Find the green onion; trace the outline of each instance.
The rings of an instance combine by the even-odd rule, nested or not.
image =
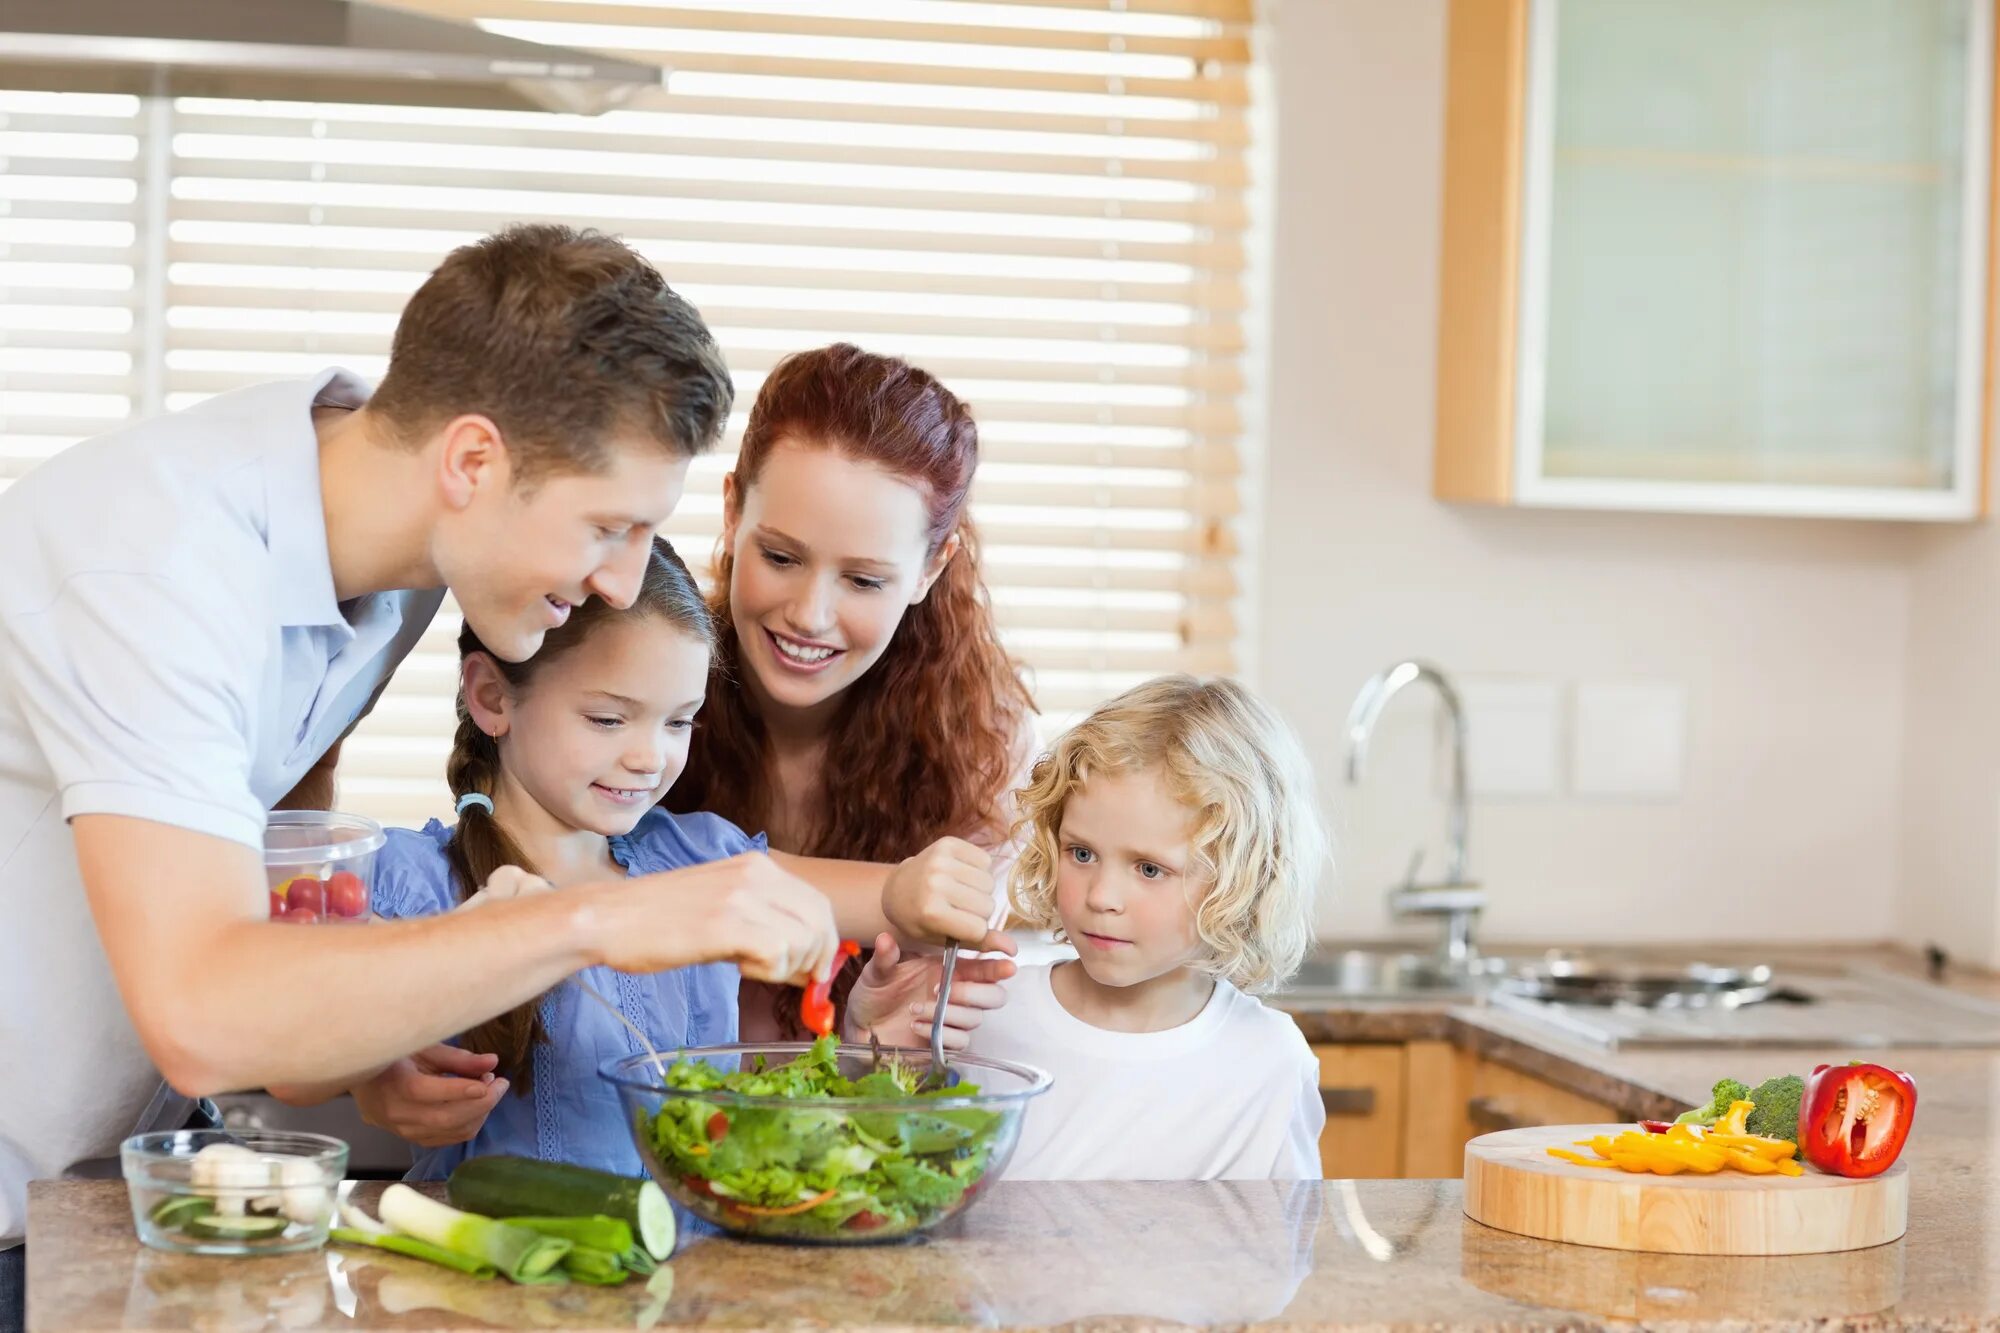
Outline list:
[[[489,1280],[496,1276],[497,1270],[494,1265],[411,1237],[391,1232],[373,1234],[349,1227],[334,1227],[329,1232],[329,1238],[337,1242],[375,1248],[451,1268],[481,1280]]]
[[[395,1231],[491,1265],[515,1282],[534,1281],[552,1273],[572,1247],[571,1242],[461,1211],[423,1195],[406,1185],[394,1184],[384,1191],[379,1208],[381,1220]]]
[[[583,1217],[509,1217],[501,1219],[508,1225],[520,1227],[545,1235],[568,1240],[578,1247],[588,1247],[618,1255],[635,1247],[631,1226],[623,1220],[603,1215]]]
[[[563,1259],[564,1270],[573,1280],[592,1285],[615,1285],[623,1282],[628,1275],[617,1253],[586,1246],[575,1246]]]

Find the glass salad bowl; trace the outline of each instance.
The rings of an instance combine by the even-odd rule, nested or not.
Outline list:
[[[930,1066],[929,1052],[900,1048],[836,1048],[830,1038],[816,1043],[735,1044],[685,1049],[669,1056],[664,1083],[650,1054],[618,1059],[601,1071],[619,1092],[640,1155],[661,1187],[683,1207],[734,1235],[802,1243],[851,1244],[901,1239],[928,1231],[964,1210],[1004,1168],[1016,1143],[1029,1102],[1052,1084],[1049,1074],[1031,1067],[964,1054],[951,1059],[943,1088],[923,1088]]]

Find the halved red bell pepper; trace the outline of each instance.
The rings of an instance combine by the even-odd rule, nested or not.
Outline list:
[[[1889,1169],[1900,1155],[1912,1126],[1917,1097],[1916,1085],[1906,1073],[1858,1062],[1843,1066],[1819,1065],[1807,1080],[1799,1128],[1800,1154],[1812,1165],[1825,1172],[1853,1178],[1873,1177]]]
[[[834,1018],[834,1007],[830,998],[832,978],[825,981],[815,982],[806,987],[801,1000],[801,1019],[807,1029],[820,1036],[828,1035],[832,1030]],[[843,940],[840,945],[834,968],[836,974],[847,958],[856,957],[860,952],[859,944],[850,940]]]

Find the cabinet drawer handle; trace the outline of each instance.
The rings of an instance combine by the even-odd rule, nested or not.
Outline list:
[[[1369,1086],[1351,1086],[1347,1087],[1321,1087],[1320,1094],[1325,1112],[1329,1116],[1367,1116],[1375,1112],[1376,1090]]]
[[[1527,1127],[1535,1122],[1511,1111],[1497,1098],[1485,1096],[1471,1098],[1467,1108],[1468,1118],[1475,1129],[1483,1133],[1510,1130]]]

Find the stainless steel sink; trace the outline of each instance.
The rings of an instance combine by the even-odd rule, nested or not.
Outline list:
[[[1421,995],[1469,995],[1485,991],[1494,977],[1508,968],[1508,959],[1475,957],[1467,967],[1447,966],[1438,954],[1379,949],[1355,949],[1309,958],[1284,989],[1286,995],[1306,993],[1358,999],[1407,997]]]

